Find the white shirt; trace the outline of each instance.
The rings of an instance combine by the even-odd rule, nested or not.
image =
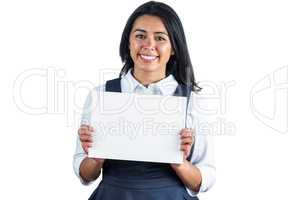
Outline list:
[[[213,143],[212,136],[207,135],[204,130],[201,129],[201,125],[206,123],[205,115],[199,107],[199,101],[202,101],[198,94],[192,91],[188,106],[187,115],[187,128],[192,128],[195,132],[195,138],[194,149],[191,160],[191,163],[195,166],[200,170],[202,177],[202,181],[199,193],[200,192],[204,192],[210,189],[213,185],[215,181],[216,171],[214,162],[213,149]],[[132,75],[131,70],[126,75],[121,78],[121,91],[127,93],[152,94],[157,94],[167,96],[173,95],[178,85],[178,84],[173,75],[170,75],[164,79],[156,83],[150,84],[146,87],[137,81]],[[80,165],[83,160],[87,155],[84,151],[81,145],[80,141],[78,136],[77,141],[76,149],[73,160],[73,167],[76,174],[80,179],[83,184],[88,184],[84,183],[79,174]],[[86,99],[81,119],[81,124],[90,124],[90,116],[89,107],[91,100],[91,94]],[[104,92],[105,90],[105,84],[98,87],[94,88],[94,90]],[[199,194],[186,188],[188,192],[191,196],[195,196]]]

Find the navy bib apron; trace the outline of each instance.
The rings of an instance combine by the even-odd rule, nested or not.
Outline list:
[[[142,162],[134,161],[129,161],[106,159],[103,165],[102,171],[103,175],[101,182],[89,198],[89,200],[198,200],[198,197],[191,197],[187,192],[184,185],[169,164],[165,163]],[[121,79],[117,78],[106,82],[106,91],[115,92],[121,92]],[[189,98],[191,92],[184,85],[178,85],[174,94],[174,96],[185,96]],[[192,154],[194,146],[192,146],[191,154]],[[191,155],[188,158],[189,161],[191,159]]]

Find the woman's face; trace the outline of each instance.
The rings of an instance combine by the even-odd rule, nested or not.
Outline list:
[[[132,59],[134,63],[134,71],[137,71],[147,73],[153,73],[158,75],[164,77],[166,72],[166,65],[170,57],[173,53],[171,43],[166,29],[162,21],[159,17],[155,16],[148,15],[144,15],[137,18],[133,26],[132,30],[130,34],[129,44],[130,54]]]

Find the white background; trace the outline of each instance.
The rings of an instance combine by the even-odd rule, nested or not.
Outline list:
[[[64,1],[60,0],[42,1],[35,0],[21,1],[0,1],[0,36],[1,124],[0,199],[87,199],[97,184],[82,186],[73,172],[72,161],[80,110],[88,89],[103,82],[101,72],[108,69],[117,73],[122,67],[118,53],[118,47],[122,31],[127,19],[134,9],[145,1]],[[234,125],[234,132],[230,134],[221,134],[215,137],[215,153],[217,165],[217,181],[215,187],[205,194],[201,194],[201,200],[218,199],[229,199],[233,200],[248,199],[299,199],[298,187],[299,183],[299,130],[293,119],[299,109],[295,106],[298,101],[298,91],[293,91],[297,85],[296,78],[299,66],[300,44],[299,34],[300,5],[295,1],[270,1],[264,0],[242,1],[166,1],[176,10],[182,20],[185,30],[197,80],[219,87],[221,108],[216,117]],[[253,88],[260,84],[264,84],[262,92],[254,97]],[[271,84],[274,71],[276,78],[282,85]],[[289,108],[289,121],[288,128],[286,114]],[[225,91],[225,83],[232,85]],[[288,81],[285,73],[288,68]],[[287,85],[289,93],[287,102]]]

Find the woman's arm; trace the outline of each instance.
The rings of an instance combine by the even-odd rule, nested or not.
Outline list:
[[[202,178],[200,170],[190,162],[185,159],[184,158],[184,162],[181,164],[171,164],[172,167],[178,176],[185,185],[187,187],[191,190],[197,193],[200,189]]]
[[[83,181],[84,181],[87,183],[93,181],[97,179],[101,173],[101,171],[104,161],[103,159],[90,158],[86,157],[82,162],[80,166],[80,171],[79,173]]]
[[[97,158],[93,158],[85,157],[82,161],[79,168],[79,174],[83,181],[87,183],[93,181],[97,179],[101,173],[101,171],[103,164],[105,160],[103,159]],[[86,155],[88,154],[88,150],[92,145],[92,132],[94,131],[93,127],[92,127],[88,125],[81,125],[81,126],[78,132],[81,145]]]
[[[191,129],[186,128],[181,130],[181,149],[184,153],[184,160],[182,164],[171,164],[172,167],[178,176],[185,185],[191,190],[197,193],[200,189],[202,178],[200,170],[190,162],[186,160],[186,159],[191,152],[191,149],[194,142],[194,139],[193,134]]]

